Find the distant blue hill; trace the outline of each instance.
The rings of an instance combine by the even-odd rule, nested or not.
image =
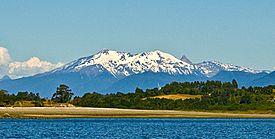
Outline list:
[[[0,81],[7,81],[12,79],[7,75],[6,75],[4,76],[0,79]]]
[[[85,92],[96,91],[98,92],[105,88],[108,88],[110,84],[112,84],[118,80],[108,73],[100,74],[102,75],[92,76],[88,76],[84,74],[76,73],[58,73],[56,74],[50,74],[43,76],[35,76],[27,77],[19,79],[6,81],[0,81],[1,90],[2,89],[7,90],[12,93],[16,93],[20,91],[22,91],[39,92],[41,96],[47,97],[51,97],[51,96],[59,85],[64,84],[68,85],[72,89],[76,96],[77,95],[81,95]]]
[[[275,71],[265,76],[254,80],[250,82],[250,85],[253,86],[262,86],[275,85]]]
[[[102,92],[119,92],[117,91],[124,92],[133,92],[137,87],[141,89],[149,89],[159,87],[161,87],[169,83],[174,82],[183,82],[202,81],[206,81],[208,78],[202,75],[198,76],[199,75],[173,75],[165,73],[159,73],[147,72],[145,73],[132,75],[122,79],[118,81],[112,85],[107,89]]]
[[[89,76],[84,74],[76,73],[64,73],[50,74],[42,76],[38,75],[14,80],[4,80],[0,82],[1,89],[9,90],[9,92],[14,93],[21,91],[29,91],[37,93],[38,92],[41,96],[50,98],[52,94],[60,84],[67,84],[75,93],[75,95],[82,95],[88,92],[97,92],[105,94],[107,93],[124,92],[126,93],[134,91],[137,87],[143,89],[159,87],[163,86],[168,83],[175,82],[173,81],[182,82],[202,81],[211,80],[216,80],[225,82],[227,81],[231,82],[235,78],[238,82],[240,87],[243,86],[260,86],[275,85],[275,71],[269,74],[265,73],[251,74],[244,72],[226,72],[222,71],[215,76],[211,78],[207,78],[206,76],[190,75],[172,75],[165,73],[155,73],[149,72],[128,76],[124,78],[120,79],[115,78],[114,76],[106,72],[95,76]]]
[[[264,72],[253,74],[255,73],[251,73],[239,71],[222,71],[220,72],[216,75],[211,78],[211,80],[215,80],[225,82],[231,82],[234,78],[237,81],[240,87],[243,86],[249,86],[251,85],[250,82],[256,79],[262,78],[263,77],[269,74]],[[254,85],[257,86],[257,84]]]
[[[225,64],[215,61],[206,61],[194,64],[185,55],[181,60],[167,53],[158,50],[150,52],[135,54],[124,52],[120,52],[109,50],[103,50],[95,54],[87,57],[83,57],[69,63],[57,69],[44,73],[33,76],[12,80],[7,76],[0,80],[0,89],[8,90],[11,93],[16,93],[20,91],[27,91],[36,93],[40,93],[41,96],[50,98],[53,93],[60,84],[66,84],[72,89],[75,94],[79,96],[85,93],[90,92],[108,93],[123,92],[125,93],[134,91],[138,87],[142,89],[160,87],[172,82],[184,82],[201,81],[214,80],[226,82],[236,79],[240,86],[259,86],[274,85],[275,81],[274,72],[268,74],[267,72],[255,70],[240,66],[229,64]]]

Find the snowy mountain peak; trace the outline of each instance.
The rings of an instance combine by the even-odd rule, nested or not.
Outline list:
[[[172,55],[158,50],[150,52],[138,54],[133,54],[124,52],[120,52],[107,49],[105,49],[93,55],[88,57],[81,58],[64,66],[56,71],[76,72],[88,67],[97,65],[101,65],[101,71],[106,71],[106,70],[112,74],[117,77],[122,76],[127,76],[140,73],[147,72],[163,72],[171,74],[192,74],[194,66],[187,63],[178,59]]]
[[[122,54],[127,52],[122,52],[109,49],[103,49],[96,54],[99,54],[107,55],[118,54]]]
[[[145,58],[149,60],[154,61],[154,60],[160,62],[164,62],[177,63],[181,63],[186,65],[190,65],[189,64],[182,61],[170,54],[163,52],[159,50],[156,50],[151,52],[140,54],[135,55],[140,58],[141,57]]]
[[[248,68],[240,66],[238,66],[230,64],[224,64],[220,62],[216,61],[203,61],[202,63],[196,64],[196,65],[201,72],[203,74],[207,76],[207,77],[211,77],[217,74],[218,72],[223,71],[239,71],[252,73],[256,74],[257,73],[263,72],[264,71],[256,70],[255,70]]]
[[[103,49],[97,53],[108,53],[109,51],[113,51],[109,49]]]
[[[184,54],[181,59],[179,59],[189,64],[193,64],[192,63]]]
[[[159,72],[177,75],[177,74],[182,75],[201,74],[206,76],[211,77],[215,75],[221,71],[241,71],[254,73],[258,73],[261,71],[258,71],[243,67],[230,64],[224,64],[219,62],[213,61],[205,61],[201,63],[196,64],[192,64],[190,60],[184,56],[180,59],[179,59],[172,55],[158,50],[137,54],[133,54],[125,52],[120,52],[108,49],[104,49],[94,55],[88,57],[84,57],[72,62],[68,64],[63,67],[51,72],[78,72],[80,71],[89,74],[97,69],[98,73],[106,71],[110,73],[116,77],[123,77],[131,75],[136,74],[147,72]]]

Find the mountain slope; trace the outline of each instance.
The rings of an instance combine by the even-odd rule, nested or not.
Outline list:
[[[152,52],[137,54],[132,54],[124,52],[120,52],[109,50],[103,50],[98,53],[94,55],[87,57],[81,58],[68,64],[63,67],[59,69],[54,71],[55,72],[59,71],[76,72],[82,69],[92,65],[100,65],[112,74],[117,77],[123,77],[135,74],[139,74],[145,72],[163,72],[171,74],[192,74],[194,67],[193,65],[187,63],[182,61],[171,55],[157,50]]]
[[[4,76],[0,79],[0,81],[7,81],[12,79],[7,75],[6,75]]]
[[[166,73],[160,73],[148,72],[144,72],[146,73],[132,75],[122,79],[112,85],[112,86],[102,92],[133,92],[137,87],[143,89],[147,89],[151,88],[160,87],[172,82],[182,82],[201,81],[205,81],[208,79],[204,76],[192,75],[173,75]]]
[[[116,78],[108,72],[105,71],[99,74],[95,75],[91,75],[83,74],[81,69],[81,71],[79,72],[65,72],[63,73],[61,72],[41,74],[34,76],[22,78],[14,80],[6,81],[0,81],[1,90],[2,89],[3,89],[7,90],[12,93],[16,93],[20,91],[28,91],[38,93],[42,96],[47,97],[51,97],[52,93],[55,91],[56,87],[60,85],[60,84],[64,84],[68,85],[72,89],[76,96],[77,95],[81,95],[86,92],[95,91],[99,92],[100,91],[104,89],[109,87],[110,84],[112,84],[117,81],[117,78]]]
[[[41,96],[50,97],[58,85],[64,83],[71,87],[74,92],[78,95],[82,95],[83,93],[96,91],[102,93],[119,92],[126,92],[133,91],[137,87],[144,89],[157,87],[175,81],[185,82],[186,81],[203,81],[210,80],[231,81],[233,78],[240,82],[239,84],[244,85],[255,80],[263,77],[267,75],[265,72],[254,70],[244,67],[212,61],[208,61],[196,64],[194,64],[186,57],[179,59],[167,53],[158,50],[150,52],[137,54],[133,54],[125,52],[120,52],[109,50],[102,50],[96,54],[78,59],[54,70],[33,76],[23,78],[14,80],[4,80],[0,81],[0,89],[8,90],[13,93],[17,93],[19,91],[30,91],[41,94]]]
[[[201,73],[208,77],[212,77],[216,75],[220,72],[223,71],[227,71],[232,72],[237,71],[242,72],[255,74],[263,72],[264,71],[255,70],[248,68],[240,66],[238,66],[230,64],[224,64],[219,62],[213,61],[204,61],[204,62],[196,64],[194,65],[198,67],[198,68]]]
[[[251,81],[249,85],[254,86],[262,86],[275,85],[275,71],[274,71],[269,74],[261,78],[256,79],[252,81]]]
[[[240,87],[244,86],[248,86],[250,85],[249,82],[259,78],[261,78],[267,75],[268,74],[264,72],[258,73],[252,73],[240,71],[222,71],[220,72],[216,75],[210,78],[212,80],[216,80],[226,82],[230,82],[234,79],[238,82],[239,86]]]
[[[86,74],[96,74],[96,72],[107,71],[113,75],[118,78],[122,78],[128,76],[136,74],[140,74],[146,72],[163,73],[167,73],[173,75],[185,75],[200,74],[204,75],[208,77],[212,77],[217,74],[221,71],[239,71],[256,74],[261,72],[263,72],[240,66],[236,66],[231,64],[224,64],[219,62],[213,61],[206,61],[197,64],[193,64],[188,58],[184,56],[180,59],[177,58],[167,53],[162,52],[158,50],[150,52],[137,54],[133,54],[124,52],[120,52],[106,49],[99,52],[94,55],[88,57],[84,57],[70,63],[49,73],[62,72],[78,72],[86,68]],[[96,66],[96,71],[90,68]]]
[[[183,55],[180,60],[184,62],[190,64],[194,64],[190,61],[192,60],[190,60],[184,55]]]

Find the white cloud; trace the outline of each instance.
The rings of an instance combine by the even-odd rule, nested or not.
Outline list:
[[[6,75],[8,71],[8,65],[11,60],[11,58],[9,54],[8,49],[4,48],[5,47],[0,47],[0,78],[2,78],[2,76]]]
[[[26,61],[20,62],[16,61],[12,61],[12,60],[9,54],[8,49],[1,47],[0,48],[0,78],[5,75],[9,75],[12,78],[18,78],[23,77],[30,76],[41,73],[49,71],[59,67],[63,65],[62,63],[58,63],[54,64],[47,61],[40,60],[39,58],[35,57],[33,57]]]
[[[8,65],[6,65],[2,64],[2,66],[0,63],[0,80],[3,76],[7,75],[8,69]]]
[[[8,49],[4,48],[5,47],[0,47],[0,65],[4,65],[9,63],[11,60],[11,58],[9,54]]]
[[[13,62],[9,64],[9,70],[8,72],[11,77],[21,77],[34,75],[40,73],[46,72],[54,69],[59,67],[63,65],[62,63],[53,64],[49,62],[40,60],[40,59],[36,57],[33,57],[28,60],[23,62]]]

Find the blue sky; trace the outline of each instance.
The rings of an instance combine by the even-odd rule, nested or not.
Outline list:
[[[60,62],[66,63],[82,56],[87,56],[95,53],[105,48],[136,53],[150,51],[158,49],[172,54],[178,57],[185,55],[190,58],[192,62],[200,62],[204,60],[216,60],[225,63],[231,63],[257,69],[273,69],[275,65],[275,0],[270,0],[187,0],[80,0],[25,0],[0,0],[0,47],[5,47],[9,52],[10,56],[13,61],[25,61],[32,57],[36,57],[54,63]]]

